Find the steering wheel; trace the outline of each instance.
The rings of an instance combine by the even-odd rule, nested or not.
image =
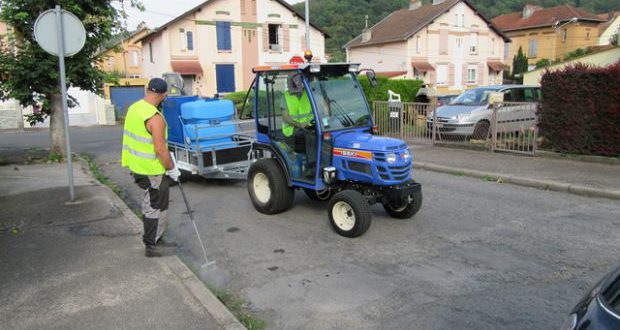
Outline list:
[[[315,130],[316,128],[316,120],[314,119],[312,119],[304,129],[307,130]]]

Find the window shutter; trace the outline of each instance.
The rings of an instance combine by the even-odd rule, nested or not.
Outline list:
[[[186,32],[187,38],[187,48],[188,50],[192,50],[194,49],[193,42],[193,32],[189,31]]]
[[[263,23],[262,30],[262,36],[263,50],[264,52],[268,52],[269,50],[269,28],[267,23]]]
[[[290,35],[289,26],[288,24],[284,24],[283,27],[283,52],[289,52],[290,50]]]
[[[478,79],[479,85],[483,85],[484,83],[485,69],[485,65],[482,63],[480,63],[479,66],[477,74],[478,74]]]
[[[436,74],[435,70],[430,70],[430,83],[432,84],[436,84]]]
[[[441,30],[440,31],[439,50],[440,55],[443,54],[447,54],[448,52],[448,43],[449,41],[448,30],[443,29]]]
[[[462,75],[462,83],[465,84],[468,82],[468,66],[467,64],[463,64]]]
[[[231,30],[230,26],[231,26],[230,22],[216,22],[217,45],[218,50],[232,50],[231,35]]]
[[[455,81],[455,68],[454,64],[449,64],[448,67],[448,84],[449,86],[453,86]]]

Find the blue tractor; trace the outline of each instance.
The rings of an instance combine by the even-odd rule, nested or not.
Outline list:
[[[390,216],[400,219],[408,219],[418,212],[422,203],[421,185],[413,180],[411,173],[413,156],[406,143],[399,139],[377,136],[369,106],[357,77],[360,72],[358,64],[322,64],[307,63],[253,68],[256,78],[244,101],[242,116],[254,119],[256,126],[256,139],[252,146],[255,156],[247,173],[247,186],[252,203],[259,212],[266,214],[274,214],[286,211],[293,205],[295,189],[303,189],[311,199],[328,202],[328,215],[335,232],[346,237],[356,237],[366,233],[371,223],[371,205],[380,202]],[[289,108],[294,103],[310,102],[311,113],[301,114],[299,109],[293,111]],[[375,72],[371,70],[364,70],[372,86],[376,86]],[[304,122],[296,124],[290,120],[299,120],[299,116],[305,116]]]

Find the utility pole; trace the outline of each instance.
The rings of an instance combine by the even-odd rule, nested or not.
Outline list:
[[[311,49],[310,46],[310,21],[309,14],[310,16],[309,9],[309,0],[305,0],[305,17],[306,43],[306,48],[307,50]]]

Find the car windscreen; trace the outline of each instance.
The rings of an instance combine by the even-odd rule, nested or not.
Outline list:
[[[449,105],[469,105],[473,106],[478,105],[485,105],[488,103],[488,99],[489,93],[497,91],[495,89],[483,88],[478,88],[476,89],[468,90],[461,94],[452,101]]]
[[[370,114],[360,86],[357,83],[352,73],[346,72],[331,72],[326,70],[327,72],[317,74],[309,75],[308,81],[316,106],[317,112],[320,118],[320,123],[325,131],[330,131],[352,127],[362,127],[370,124]]]

